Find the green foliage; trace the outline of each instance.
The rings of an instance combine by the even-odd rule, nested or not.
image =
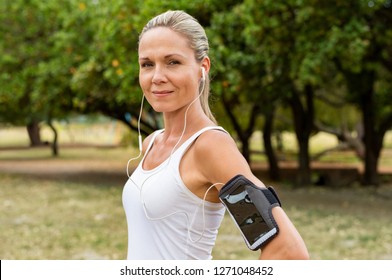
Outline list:
[[[381,132],[392,127],[392,108],[388,106],[392,85],[392,31],[387,28],[391,24],[392,5],[390,0],[359,1],[355,0],[290,0],[286,1],[260,0],[214,0],[202,1],[139,0],[133,1],[58,0],[52,1],[24,0],[0,1],[0,122],[25,124],[32,120],[42,120],[66,117],[72,111],[84,113],[101,113],[123,120],[126,113],[134,117],[138,115],[141,96],[138,80],[137,45],[139,33],[149,18],[169,9],[182,9],[195,16],[207,30],[210,40],[212,64],[212,90],[215,97],[214,111],[218,120],[226,126],[229,106],[234,114],[234,118],[243,131],[247,129],[253,118],[251,108],[258,104],[258,115],[269,113],[275,110],[283,113],[279,117],[290,121],[278,125],[292,130],[292,118],[289,114],[287,98],[299,94],[298,99],[304,104],[303,89],[310,84],[315,90],[317,99],[315,116],[327,124],[339,126],[341,122],[349,122],[351,127],[358,119],[356,111],[340,120],[336,111],[353,110],[363,110],[364,90],[372,91],[371,114],[375,116],[375,128]],[[146,132],[155,128],[149,120],[143,120],[150,125]],[[257,116],[257,127],[262,123],[262,119]],[[227,100],[226,109],[221,105]]]
[[[3,100],[8,106],[18,108],[18,115],[11,109],[1,115],[7,121],[15,123],[28,121],[28,119],[35,118],[43,120],[52,116],[61,117],[71,109],[69,83],[72,72],[80,61],[84,46],[86,41],[81,41],[80,37],[89,40],[77,31],[85,24],[86,16],[80,11],[82,7],[75,1],[52,1],[47,3],[40,1],[24,1],[20,0],[3,3],[1,7],[1,20],[8,28],[1,30],[1,44],[4,52],[0,66],[7,74],[1,76],[1,84],[7,85],[0,89]]]

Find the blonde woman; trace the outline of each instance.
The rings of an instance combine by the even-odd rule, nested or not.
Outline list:
[[[155,111],[163,114],[164,129],[157,131],[146,138],[142,145],[142,160],[125,185],[123,193],[123,203],[128,223],[128,259],[212,259],[211,254],[225,210],[220,197],[222,187],[239,174],[261,189],[266,189],[263,183],[253,175],[249,166],[241,154],[232,138],[222,127],[218,126],[211,112],[208,104],[210,79],[208,75],[211,65],[208,55],[209,47],[207,37],[203,28],[193,17],[182,11],[168,11],[150,20],[140,34],[138,50],[140,71],[139,80],[144,96]],[[270,211],[278,232],[260,247],[260,259],[308,259],[308,253],[302,238],[279,204]]]

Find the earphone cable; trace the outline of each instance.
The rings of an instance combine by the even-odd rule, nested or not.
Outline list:
[[[142,113],[143,111],[144,100],[145,98],[143,93],[139,114],[137,126],[138,126],[138,139],[139,149],[139,153],[137,157],[130,158],[127,163],[126,168],[127,177],[130,178],[129,170],[129,166],[132,161],[136,160],[141,157],[142,153],[142,139],[140,126]]]

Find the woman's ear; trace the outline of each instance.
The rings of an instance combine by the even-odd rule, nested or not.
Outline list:
[[[210,66],[210,60],[208,56],[207,56],[202,60],[201,65],[202,69],[203,68],[205,72],[204,75],[207,76],[208,72],[209,74]]]

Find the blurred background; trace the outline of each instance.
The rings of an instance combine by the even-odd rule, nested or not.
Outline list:
[[[212,109],[219,123],[227,129],[237,141],[239,148],[258,176],[266,183],[274,185],[283,198],[283,205],[304,238],[313,259],[392,259],[392,29],[392,0],[342,0],[290,0],[286,1],[256,0],[233,1],[227,0],[184,1],[140,0],[56,0],[50,1],[28,0],[0,0],[0,240],[0,259],[122,259],[126,257],[127,232],[121,199],[122,188],[127,179],[125,168],[129,158],[137,156],[137,122],[142,94],[138,82],[137,42],[139,33],[149,18],[170,9],[184,10],[196,17],[205,28],[210,40]],[[250,259],[258,257],[247,249],[229,217],[225,217],[214,252],[214,259]],[[146,104],[141,120],[141,133],[145,136],[163,126],[161,117]]]

